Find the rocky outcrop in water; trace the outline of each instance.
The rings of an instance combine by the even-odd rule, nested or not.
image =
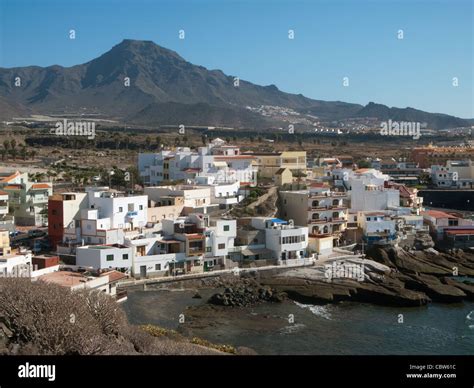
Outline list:
[[[283,301],[286,296],[284,293],[273,290],[271,287],[259,285],[257,282],[246,279],[239,284],[236,284],[232,287],[227,287],[223,292],[214,294],[208,301],[208,303],[216,305],[238,307],[250,306],[264,301],[279,302]]]

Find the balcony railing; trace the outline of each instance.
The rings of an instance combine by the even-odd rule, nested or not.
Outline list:
[[[343,222],[347,222],[347,219],[340,217],[327,217],[329,218],[315,219],[310,219],[308,220],[308,224],[327,223],[333,223],[338,222],[336,223]]]

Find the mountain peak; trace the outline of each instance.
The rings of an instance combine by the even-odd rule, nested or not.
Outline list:
[[[145,40],[123,39],[120,43],[112,47],[112,49],[108,52],[124,51],[147,54],[152,56],[155,55],[163,55],[173,57],[180,60],[184,60],[181,56],[174,51],[161,46],[150,40]]]

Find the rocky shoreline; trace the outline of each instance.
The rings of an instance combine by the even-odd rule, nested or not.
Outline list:
[[[448,254],[430,250],[409,252],[399,248],[384,249],[376,248],[367,253],[367,259],[353,259],[345,260],[352,264],[364,264],[365,272],[363,281],[352,279],[333,279],[329,281],[321,275],[321,268],[316,267],[292,269],[274,276],[267,276],[263,273],[259,281],[263,284],[271,287],[278,291],[287,293],[291,299],[305,303],[320,304],[332,303],[340,301],[349,301],[365,302],[389,306],[401,306],[408,307],[425,305],[430,302],[449,303],[455,303],[464,300],[474,300],[474,284],[457,280],[456,277],[474,277],[474,255],[459,251]]]
[[[208,300],[208,304],[219,306],[236,307],[245,307],[264,302],[281,302],[287,297],[298,302],[321,305],[343,301],[354,301],[389,306],[417,307],[431,302],[448,303],[456,303],[465,300],[474,300],[474,283],[458,281],[459,277],[474,277],[474,254],[461,251],[444,253],[429,249],[418,251],[409,251],[399,248],[374,248],[368,251],[364,259],[347,256],[341,261],[345,265],[364,265],[364,279],[347,278],[329,279],[325,276],[326,267],[336,262],[341,263],[340,259],[329,260],[311,267],[262,271],[252,271],[239,277],[230,277],[205,281],[194,285],[198,288],[209,287],[223,288],[223,291],[215,294]]]

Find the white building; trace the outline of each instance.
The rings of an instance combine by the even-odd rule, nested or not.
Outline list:
[[[107,188],[90,188],[86,189],[88,193],[90,209],[96,209],[99,211],[98,215],[100,219],[110,218],[110,227],[115,228],[132,229],[145,226],[147,222],[147,214],[148,198],[146,195],[136,196],[126,196],[122,193],[112,191]]]
[[[204,209],[211,205],[211,187],[207,187],[191,185],[179,185],[175,186],[167,186],[145,187],[145,195],[152,201],[158,202],[164,197],[170,196],[183,197],[184,201],[183,204],[185,208],[200,209]]]
[[[149,226],[153,229],[155,225],[149,225],[147,219],[148,198],[146,195],[136,196],[126,196],[122,193],[110,190],[106,187],[99,188],[87,188],[86,191],[88,195],[88,207],[85,209],[81,209],[80,218],[64,229],[64,239],[63,244],[58,245],[58,253],[73,253],[75,246],[96,244],[100,245],[123,244],[125,237],[137,235],[141,233]]]
[[[431,175],[432,183],[438,187],[443,188],[473,188],[474,182],[474,161],[470,160],[448,160],[445,166],[439,165],[431,165]]]
[[[31,252],[27,251],[20,253],[12,253],[0,256],[0,277],[26,277],[30,276],[32,269],[32,256]]]
[[[204,271],[217,267],[223,268],[226,267],[226,261],[229,257],[229,251],[233,249],[236,236],[237,236],[237,224],[236,220],[228,219],[220,219],[216,220],[210,220],[209,225],[205,230],[206,242],[206,250],[204,260]]]
[[[0,190],[0,228],[7,229],[11,231],[15,230],[14,225],[14,216],[9,214],[9,196],[7,192],[3,191]]]
[[[387,212],[374,212],[358,212],[357,218],[358,222],[358,226],[362,229],[364,240],[370,245],[377,242],[386,242],[388,243],[396,239],[396,222]]]
[[[249,182],[256,183],[257,175],[257,168],[254,162],[256,157],[245,155],[241,155],[238,147],[234,146],[226,146],[214,140],[212,143],[204,147],[199,147],[197,151],[193,151],[187,147],[181,147],[174,151],[168,150],[164,150],[157,153],[140,153],[138,157],[138,168],[145,185],[155,185],[164,181],[173,181],[180,180],[186,182],[195,180],[197,176],[214,176],[216,183],[231,182]]]
[[[29,226],[46,226],[48,221],[47,212],[48,198],[52,193],[52,185],[46,182],[42,183],[30,182],[27,173],[22,173],[18,172],[7,175],[0,175],[0,189],[8,194],[9,198],[9,205],[13,210],[12,215],[14,216],[16,225]]]
[[[76,265],[83,267],[90,267],[97,270],[110,268],[115,269],[129,270],[132,266],[133,256],[133,251],[131,247],[117,244],[111,245],[95,245],[78,247],[76,250]]]
[[[115,297],[117,301],[122,301],[126,299],[117,293],[117,282],[127,277],[126,275],[117,271],[113,270],[106,272],[88,275],[82,273],[70,271],[56,271],[39,276],[37,279],[49,283],[57,284],[63,287],[70,289],[71,291],[88,290],[102,292],[111,296]]]
[[[286,221],[275,218],[256,217],[251,219],[251,224],[255,229],[264,230],[265,232],[265,240],[266,248],[273,252],[273,258],[283,261],[297,259],[301,259],[306,257],[306,252],[308,245],[308,227],[294,226]]]

